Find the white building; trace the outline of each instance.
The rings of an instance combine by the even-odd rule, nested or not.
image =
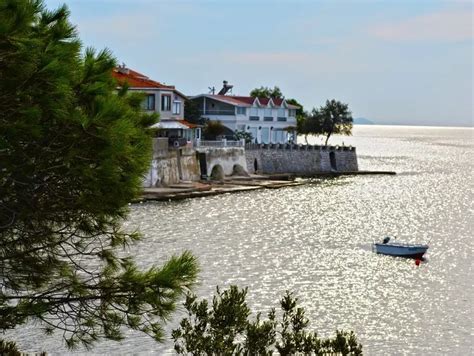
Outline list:
[[[196,102],[199,106],[202,117],[211,120],[219,120],[228,128],[233,131],[243,131],[251,133],[254,142],[261,143],[285,143],[289,141],[295,141],[296,117],[296,111],[299,107],[287,103],[285,99],[279,99],[257,98],[245,96],[221,95],[202,94],[190,98]]]

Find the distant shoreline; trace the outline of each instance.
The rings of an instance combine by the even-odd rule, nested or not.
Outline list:
[[[474,126],[454,126],[456,125],[450,126],[446,126],[426,125],[418,125],[398,124],[385,124],[381,123],[367,124],[358,124],[354,123],[353,126],[373,127],[382,126],[386,127],[389,126],[395,126],[399,128],[401,127],[414,128],[436,128],[457,129],[474,129]]]

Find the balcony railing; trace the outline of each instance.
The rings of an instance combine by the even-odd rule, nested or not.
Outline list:
[[[273,121],[273,117],[264,117],[264,121]]]
[[[251,121],[258,121],[260,120],[259,116],[250,116],[249,119]]]
[[[202,109],[201,111],[200,109],[201,115],[224,115],[235,116],[235,110],[231,110],[215,109],[207,110],[206,108],[205,113]]]
[[[277,121],[282,122],[286,122],[287,120],[287,118],[285,117],[279,117],[278,116]]]

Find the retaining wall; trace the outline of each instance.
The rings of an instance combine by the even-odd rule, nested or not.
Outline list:
[[[195,150],[200,153],[204,153],[206,156],[207,176],[211,178],[212,172],[214,167],[219,166],[221,167],[224,175],[229,176],[234,173],[234,169],[238,168],[242,169],[244,174],[247,174],[246,167],[247,167],[245,151],[243,147],[200,147]]]
[[[167,185],[179,183],[181,181],[198,181],[200,178],[200,172],[199,163],[196,156],[196,151],[191,148],[169,148],[167,138],[153,138],[153,152],[152,161],[148,173],[144,178],[143,187],[154,187],[158,185]]]

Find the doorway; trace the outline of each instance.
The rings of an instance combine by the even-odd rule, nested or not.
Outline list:
[[[330,152],[329,154],[331,169],[335,171],[337,170],[336,157],[335,152],[331,151],[333,152]]]

